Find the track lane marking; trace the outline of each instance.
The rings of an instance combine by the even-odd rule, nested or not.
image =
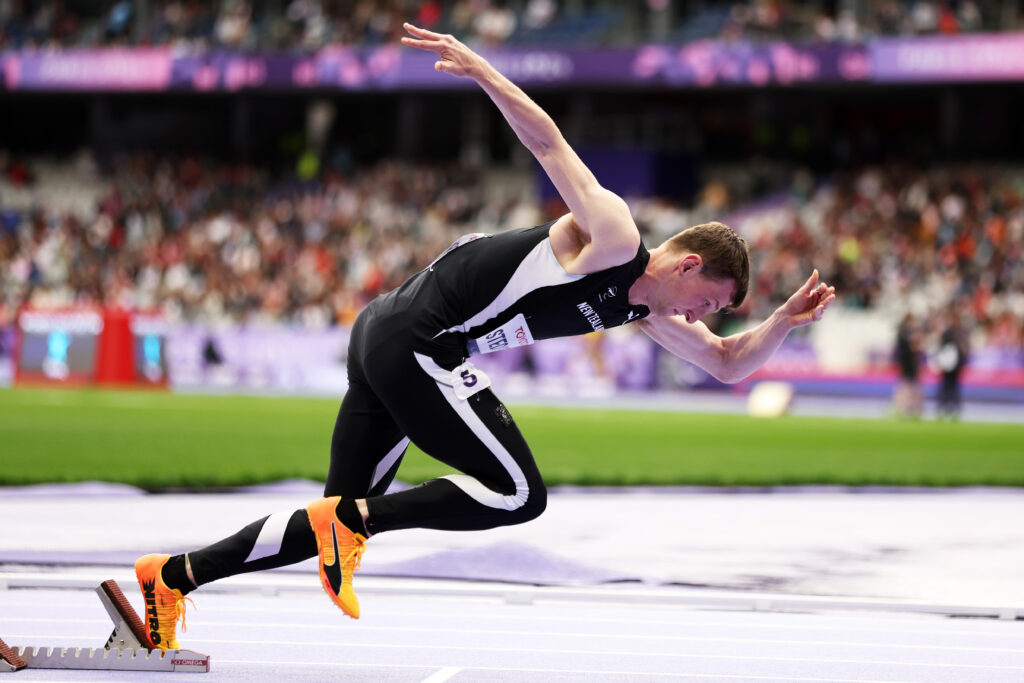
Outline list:
[[[897,679],[866,679],[775,676],[764,676],[744,674],[693,673],[595,670],[540,668],[468,666],[463,670],[474,671],[495,671],[539,673],[579,674],[599,676],[612,676],[619,678],[626,676],[661,678],[675,678],[714,679],[772,681],[791,681],[825,683],[913,683]],[[370,663],[366,664],[330,662],[306,662],[274,661],[260,660],[265,664],[279,666],[330,667],[389,668],[428,668],[421,665],[382,663]],[[220,659],[222,664],[251,664],[251,660],[240,660]]]
[[[730,660],[867,665],[882,665],[898,667],[913,667],[1024,671],[1024,665],[1000,665],[935,662],[911,662],[896,660],[847,659],[827,658],[754,656],[729,653],[710,655],[691,653],[671,653],[599,650],[586,650],[555,648],[537,648],[482,646],[426,645],[400,643],[357,643],[350,646],[340,645],[335,641],[295,641],[267,640],[261,641],[230,639],[197,638],[192,647],[202,647],[214,643],[257,646],[282,646],[339,648],[352,647],[362,651],[369,649],[402,650],[418,650],[514,653],[518,654],[529,653],[622,657],[642,656],[651,658],[715,660]]]
[[[444,683],[464,669],[463,667],[444,667],[425,679],[420,683]]]
[[[672,620],[613,618],[590,615],[571,617],[540,615],[521,617],[504,615],[494,616],[482,614],[473,616],[473,620],[506,622],[519,620],[534,623],[538,621],[550,622],[632,624],[664,626],[689,626],[735,628],[736,621],[693,619]],[[992,636],[1014,639],[1024,637],[1015,633],[1000,633],[1007,628],[1017,628],[1010,622],[1001,622],[995,619],[984,619],[976,622],[979,630],[966,630],[951,624],[936,621],[932,624],[938,628],[885,628],[887,634],[911,634],[936,636],[957,635],[985,638]],[[818,625],[787,625],[787,631],[806,631],[879,632],[878,626],[852,626],[822,624]],[[451,612],[421,612],[376,610],[373,617],[398,617],[405,621],[410,617],[447,618],[463,622],[463,617],[453,618]],[[269,612],[288,614],[316,614],[324,612],[321,607],[272,609],[261,607],[232,607],[231,611],[265,615]],[[0,606],[38,608],[39,603],[35,601],[24,602],[0,600]],[[779,631],[779,624],[742,624],[744,629]],[[90,600],[88,604],[74,605],[62,605],[61,610],[78,609],[95,612],[95,604]],[[790,617],[800,617],[806,614],[780,612],[774,613]],[[823,620],[835,620],[828,614],[813,614]],[[762,616],[766,613],[744,612],[745,614]],[[929,618],[935,615],[921,614],[921,618]],[[364,627],[360,628],[391,628],[387,627]],[[292,626],[296,624],[286,623],[281,625]]]
[[[799,639],[686,636],[530,630],[526,631],[465,628],[439,628],[435,626],[414,627],[410,626],[374,626],[359,624],[357,631],[423,633],[474,634],[508,636],[583,638],[613,638],[617,640],[713,643],[748,643],[772,645],[797,645],[922,650],[1015,654],[1024,654],[1024,648],[1002,648],[944,645],[905,644],[886,642],[871,642],[836,640],[809,640]],[[354,632],[353,624],[299,624],[293,623],[208,621],[194,627],[199,629],[230,628],[245,628],[283,630],[301,628],[332,631],[337,630]],[[70,619],[61,617],[61,623],[87,624],[107,622],[101,619]],[[17,618],[18,622],[52,623],[54,618],[25,617]],[[242,642],[263,642],[259,641],[237,641]]]

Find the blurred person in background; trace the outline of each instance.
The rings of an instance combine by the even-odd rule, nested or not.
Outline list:
[[[145,554],[135,564],[146,605],[152,647],[177,649],[176,622],[183,614],[185,595],[199,586],[231,575],[293,564],[318,554],[321,583],[331,600],[353,619],[361,614],[352,584],[369,536],[399,529],[480,530],[531,521],[546,509],[546,488],[531,452],[508,410],[490,389],[490,380],[468,358],[553,337],[580,335],[633,322],[667,350],[694,363],[722,381],[737,382],[758,368],[772,355],[792,329],[820,320],[835,297],[835,289],[819,282],[817,270],[764,323],[726,339],[713,334],[700,318],[745,300],[749,278],[747,243],[726,225],[712,222],[686,229],[648,252],[625,200],[601,186],[545,112],[485,60],[455,38],[408,25],[403,44],[438,54],[435,70],[474,80],[497,106],[522,143],[534,154],[570,211],[544,225],[498,233],[465,235],[396,289],[375,299],[359,314],[352,329],[348,357],[349,386],[337,417],[324,496],[302,509],[273,514],[208,547],[182,555]],[[401,491],[386,494],[410,442],[459,472]]]
[[[941,336],[935,358],[935,362],[941,374],[940,383],[937,398],[937,412],[939,419],[948,418],[955,421],[959,419],[962,407],[961,386],[961,374],[968,361],[968,342],[959,313],[952,308],[947,315],[947,321]]]
[[[921,337],[922,333],[915,317],[907,312],[897,329],[895,357],[899,372],[899,378],[894,396],[894,406],[898,416],[917,418],[921,416],[923,401],[923,394],[919,377],[922,348]]]

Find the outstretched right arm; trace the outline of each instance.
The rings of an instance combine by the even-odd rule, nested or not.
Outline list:
[[[633,257],[639,244],[639,234],[626,203],[614,193],[602,187],[566,141],[552,119],[518,87],[481,57],[452,36],[439,34],[405,24],[405,29],[416,38],[402,38],[403,44],[437,53],[440,58],[434,69],[459,77],[469,77],[479,84],[499,109],[521,142],[538,160],[571,212],[579,228],[589,237],[591,249],[599,253],[590,257],[600,261],[625,255],[618,263]]]

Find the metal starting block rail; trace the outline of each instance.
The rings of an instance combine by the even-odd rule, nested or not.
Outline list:
[[[22,668],[72,669],[204,673],[210,670],[210,656],[189,650],[148,650],[145,626],[114,580],[106,580],[95,589],[115,627],[105,645],[100,648],[38,647],[9,647],[0,639],[0,672],[18,670]]]

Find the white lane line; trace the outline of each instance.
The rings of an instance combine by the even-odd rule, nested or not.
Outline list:
[[[425,679],[420,683],[443,683],[451,678],[458,673],[463,670],[463,667],[444,667]]]
[[[739,620],[725,620],[713,619],[714,613],[704,613],[700,618],[662,619],[603,617],[599,615],[584,614],[575,616],[534,615],[521,617],[504,613],[472,615],[472,619],[482,621],[498,621],[505,623],[515,621],[544,622],[637,624],[659,626],[737,627]],[[939,636],[956,635],[983,637],[995,635],[1011,639],[1024,636],[1003,632],[1017,627],[1011,622],[1001,622],[993,619],[975,622],[977,628],[969,630],[947,622],[934,621],[929,624],[932,628],[904,628],[888,626],[884,629],[887,634],[910,634]],[[788,624],[784,627],[790,631],[833,631],[878,633],[878,625],[864,626],[822,623],[801,625]],[[376,609],[373,616],[377,618],[396,617],[407,622],[410,616],[437,619],[457,619],[461,624],[467,619],[463,616],[453,617],[451,612],[424,612],[404,610],[395,611]],[[268,614],[316,614],[324,612],[321,607],[300,608],[282,607],[260,607],[230,606],[230,612]],[[778,631],[781,627],[776,623],[739,623],[745,629]],[[27,607],[36,610],[39,606],[38,598],[32,601],[2,600],[0,604],[10,607]],[[87,604],[75,605],[61,604],[61,610],[76,609],[95,611],[95,601],[90,599]],[[772,614],[785,616],[787,621],[808,616],[804,614],[778,612]],[[830,614],[815,614],[809,616],[822,621],[836,621]],[[224,594],[207,594],[202,598],[220,598]],[[872,615],[866,613],[850,619],[862,620]],[[767,613],[746,613],[763,619]],[[924,620],[930,619],[935,615],[919,615]],[[694,610],[687,610],[684,614],[691,615]]]
[[[363,651],[370,649],[384,649],[516,653],[530,653],[618,657],[632,657],[710,660],[730,660],[869,665],[881,665],[899,667],[916,667],[1019,671],[1024,671],[1024,665],[1000,665],[933,662],[911,662],[899,660],[881,660],[768,656],[747,656],[730,653],[716,654],[674,653],[598,650],[583,650],[563,648],[537,648],[482,646],[428,645],[396,643],[356,643],[351,646]],[[197,638],[193,646],[202,647],[213,643],[257,646],[338,647],[337,641],[318,641],[305,640],[297,641],[267,640],[261,641],[234,639]]]
[[[713,679],[772,681],[791,681],[825,683],[912,683],[912,682],[889,678],[883,679],[867,679],[804,677],[787,676],[783,677],[739,674],[662,672],[595,670],[542,668],[468,666],[458,670],[533,673],[581,674],[591,676],[609,676],[618,679],[625,677],[680,678],[691,678],[704,680]],[[324,661],[320,662],[301,662],[260,660],[260,664],[283,667],[309,667],[342,668],[346,667],[359,668],[426,668],[421,665],[416,665],[385,663],[344,663]],[[218,664],[235,664],[252,665],[251,660],[218,659]]]
[[[374,626],[359,624],[357,631],[365,632],[443,633],[556,638],[613,638],[617,640],[742,644],[747,643],[769,645],[797,645],[917,650],[928,651],[932,650],[966,652],[1024,654],[1024,648],[1005,648],[947,645],[906,644],[887,642],[870,642],[846,640],[822,640],[783,638],[754,638],[610,633],[493,629],[396,626]],[[197,627],[205,630],[222,627],[230,628],[267,629],[286,632],[291,629],[302,628],[317,630],[354,632],[351,624],[305,624],[262,622],[205,621]],[[101,619],[72,619],[61,617],[59,622],[70,624],[108,623]],[[16,621],[30,623],[52,623],[54,618],[23,617]]]

